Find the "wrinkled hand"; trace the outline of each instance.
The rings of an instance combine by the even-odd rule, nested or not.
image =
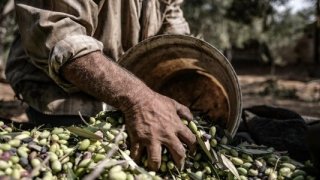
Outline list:
[[[154,92],[148,92],[148,94],[141,94],[143,100],[142,100],[132,108],[130,108],[124,112],[126,121],[126,127],[128,131],[131,143],[131,156],[136,162],[140,160],[141,156],[145,149],[147,150],[148,158],[148,166],[151,170],[155,171],[159,169],[161,164],[161,159],[162,145],[168,149],[174,160],[174,161],[178,168],[182,168],[184,164],[186,153],[183,143],[187,145],[192,152],[194,150],[196,142],[196,138],[189,129],[182,122],[180,118],[181,117],[187,120],[192,120],[192,115],[188,108],[167,97],[161,95]]]

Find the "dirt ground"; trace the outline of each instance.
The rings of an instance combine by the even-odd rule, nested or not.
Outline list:
[[[300,114],[306,116],[310,116],[320,118],[320,76],[319,78],[309,76],[320,70],[320,68],[315,68],[312,66],[302,66],[280,67],[272,68],[271,66],[249,64],[242,65],[236,64],[234,66],[239,77],[239,81],[241,85],[243,98],[243,107],[247,107],[255,105],[271,105],[286,108],[295,111]],[[27,106],[15,98],[15,95],[9,84],[0,81],[0,118],[12,119],[20,122],[28,120],[24,112],[24,111]]]
[[[313,65],[306,65],[302,64],[293,66],[281,67],[273,67],[259,64],[249,66],[240,64],[234,65],[238,75],[239,75],[239,81],[242,89],[243,101],[243,106],[247,107],[255,105],[267,105],[276,106],[289,109],[298,113],[304,116],[309,116],[319,118],[320,116],[320,67]]]

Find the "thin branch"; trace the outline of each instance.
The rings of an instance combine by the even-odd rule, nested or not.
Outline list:
[[[117,146],[112,147],[111,149],[107,154],[105,159],[101,161],[100,162],[100,163],[96,165],[95,169],[88,175],[83,178],[83,180],[93,180],[98,178],[99,176],[107,166],[108,165],[108,161],[110,161],[110,158],[117,152],[118,148],[118,143],[121,139],[122,133],[124,132],[125,126],[126,125],[123,125],[119,133],[116,137],[114,141],[116,145]],[[125,160],[124,162],[126,162]]]
[[[32,170],[31,175],[33,177],[37,176],[38,173],[36,173],[40,171],[39,170],[43,167],[45,167],[45,164],[48,162],[50,158],[50,154],[48,154],[48,155],[41,164],[41,165],[36,167]]]
[[[87,123],[85,119],[83,117],[80,111],[78,111],[78,113],[80,117],[80,118],[83,122],[85,125],[90,126],[91,126],[91,125]]]
[[[60,162],[66,158],[67,157],[74,153],[74,151],[80,146],[78,145],[77,145],[73,148],[71,149],[73,150],[63,155],[59,160]]]

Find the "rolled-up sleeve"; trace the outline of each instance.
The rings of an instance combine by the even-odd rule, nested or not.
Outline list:
[[[161,29],[161,33],[164,34],[183,34],[187,35],[191,33],[190,32],[189,26],[183,15],[183,10],[182,12],[181,6],[183,2],[183,0],[162,0],[160,1],[166,5],[166,7],[164,13],[164,20]]]
[[[98,50],[102,51],[103,47],[101,42],[92,37],[97,26],[98,18],[98,7],[92,0],[55,0],[51,1],[45,0],[36,0],[32,1],[20,0],[16,0],[15,9],[16,7],[17,22],[19,26],[22,42],[26,52],[30,58],[31,63],[41,69],[61,87],[67,92],[76,91],[77,89],[75,86],[63,79],[60,73],[60,69],[66,62],[70,60]]]

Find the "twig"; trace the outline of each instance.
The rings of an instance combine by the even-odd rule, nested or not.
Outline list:
[[[124,132],[125,126],[124,124],[122,127],[123,128],[121,128],[119,133],[116,137],[114,142],[116,145],[116,147],[114,147],[107,153],[106,158],[111,158],[114,153],[118,150],[118,144],[121,139],[119,139],[123,137],[120,137],[124,135],[122,133]]]
[[[78,111],[78,113],[80,117],[80,118],[83,122],[85,125],[90,126],[91,126],[91,125],[87,123],[85,119],[83,117],[80,111]]]
[[[176,179],[171,170],[169,168],[169,172],[172,177],[173,180],[177,180]]]
[[[175,165],[174,167],[175,169],[180,177],[181,177],[181,174],[179,170]],[[182,169],[184,169],[183,167]]]
[[[128,155],[120,149],[119,150],[119,151],[124,159],[126,160],[129,165],[130,166],[142,174],[144,174],[151,177],[153,176],[151,175],[146,171],[142,168],[137,165],[133,160],[133,159],[128,156],[130,155]]]
[[[41,164],[41,165],[34,168],[31,173],[31,177],[33,177],[37,176],[37,172],[39,172],[40,168],[43,167],[44,167],[44,165],[48,162],[50,158],[50,154],[48,154],[48,155]]]
[[[275,173],[279,160],[282,158],[278,157],[280,158],[277,158],[277,160],[275,164],[274,170],[273,170]]]
[[[125,126],[123,125],[119,133],[115,138],[115,142],[116,146],[112,147],[110,151],[107,154],[105,159],[101,161],[100,162],[100,163],[96,165],[95,169],[88,175],[83,178],[83,180],[93,180],[98,178],[98,177],[102,172],[106,166],[108,161],[110,161],[110,159],[118,149],[118,145],[117,145],[120,140],[120,139],[125,128]]]
[[[221,180],[219,175],[215,167],[209,162],[208,165],[209,163],[209,167],[210,165],[213,170],[215,174],[218,179],[219,180]]]
[[[66,158],[67,157],[74,153],[74,151],[80,146],[78,145],[77,145],[73,148],[71,149],[73,150],[63,155],[59,160],[60,162]]]

